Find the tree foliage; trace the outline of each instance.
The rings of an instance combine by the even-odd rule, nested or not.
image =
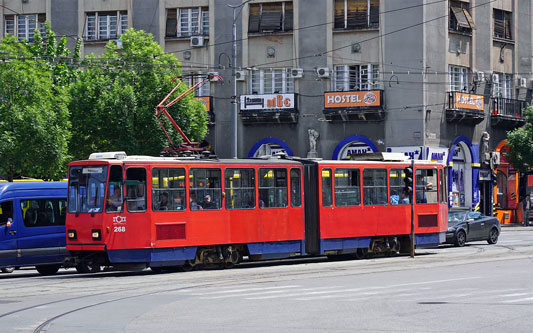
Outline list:
[[[155,115],[155,108],[174,86],[172,80],[181,74],[180,64],[174,55],[164,53],[160,45],[154,41],[152,35],[144,32],[129,29],[121,36],[122,46],[119,50],[113,42],[107,44],[105,53],[101,57],[87,56],[82,63],[86,68],[79,76],[71,88],[71,98],[69,108],[72,114],[73,135],[70,146],[70,151],[75,159],[86,159],[90,153],[97,151],[112,151],[123,150],[130,154],[158,155],[162,148],[169,145]],[[203,105],[189,95],[167,110],[191,140],[202,140],[207,131],[207,114]],[[165,119],[161,118],[173,141],[180,142],[181,138]],[[173,96],[173,98],[187,89],[183,83]]]
[[[63,50],[58,51],[57,46],[52,50],[56,39],[44,41],[36,32],[36,42],[31,45],[24,41],[20,42],[14,36],[7,36],[0,41],[0,51],[4,59],[0,64],[0,143],[0,173],[6,174],[9,181],[20,175],[31,177],[49,179],[58,179],[64,176],[65,169],[69,159],[68,152],[68,141],[70,137],[70,125],[68,108],[68,95],[65,85],[57,84],[53,66],[50,60],[59,54],[68,54]],[[45,52],[50,52],[49,60],[41,56]]]
[[[515,168],[523,172],[533,168],[533,107],[528,107],[524,112],[526,119],[526,125],[509,132],[508,131],[507,137],[509,150],[507,151],[506,158]]]

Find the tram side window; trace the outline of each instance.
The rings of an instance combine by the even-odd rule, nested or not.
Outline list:
[[[332,205],[332,184],[331,173],[331,169],[323,169],[321,173],[322,181],[322,205],[325,207],[331,207]]]
[[[146,172],[145,168],[135,168],[133,167],[126,170],[126,193],[127,195],[126,200],[127,204],[127,208],[129,212],[146,211]]]
[[[334,174],[335,194],[335,206],[356,206],[360,205],[360,169],[336,169]]]
[[[245,169],[229,168],[225,170],[225,182],[224,186],[225,190],[225,209],[244,209],[255,208],[256,204],[255,193],[255,169]]]
[[[290,170],[291,184],[291,207],[301,207],[301,203],[302,199],[301,194],[301,173],[299,169],[294,169],[294,168]]]
[[[221,185],[221,169],[194,168],[190,170],[189,181],[190,203],[191,210],[197,210],[201,209],[206,210],[220,209],[222,200],[221,194],[222,190]]]
[[[0,204],[0,226],[6,225],[6,222],[7,224],[9,218],[13,219],[14,218],[13,213],[13,201],[6,201],[1,203]]]
[[[387,169],[363,169],[363,199],[364,205],[386,205],[388,201],[387,198]]]
[[[438,203],[438,195],[437,176],[437,170],[431,169],[417,169],[415,179],[416,183],[415,188],[416,203],[423,204],[427,203],[432,204]]]
[[[122,177],[122,166],[112,165],[110,170],[108,186],[108,195],[107,199],[106,212],[122,212],[123,204],[123,190],[122,186],[123,182]]]
[[[65,225],[65,217],[66,199],[31,199],[29,200],[21,200],[20,203],[24,225],[27,227],[38,227],[60,225]]]
[[[439,178],[441,194],[440,197],[440,202],[443,203],[447,203],[447,193],[445,180],[443,174],[443,169],[439,170]]]
[[[278,168],[273,169],[261,168],[259,170],[259,208],[282,208],[288,206],[288,194],[287,171],[286,169]]]
[[[409,194],[404,191],[405,184],[404,180],[405,174],[402,169],[391,169],[389,175],[390,199],[390,205],[406,204],[410,204],[409,198]]]
[[[151,183],[152,193],[152,209],[155,211],[178,211],[185,210],[186,206],[186,195],[185,184],[186,180],[184,168],[153,168],[151,175],[152,179]]]

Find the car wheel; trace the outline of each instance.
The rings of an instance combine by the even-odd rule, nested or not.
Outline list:
[[[13,272],[15,268],[13,267],[5,267],[7,268],[3,268],[0,270],[4,273],[11,273]]]
[[[466,234],[463,230],[459,230],[456,235],[455,246],[459,247],[463,247],[465,245],[466,241]]]
[[[495,228],[494,228],[490,230],[489,235],[487,240],[488,244],[496,244],[498,240],[499,234],[498,230]]]
[[[58,271],[61,266],[62,265],[44,265],[40,266],[36,266],[36,270],[42,275],[54,275]]]

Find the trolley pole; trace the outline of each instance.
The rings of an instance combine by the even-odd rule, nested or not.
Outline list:
[[[411,166],[413,174],[413,190],[411,194],[411,239],[410,254],[411,258],[414,258],[415,254],[415,211],[414,206],[415,208],[416,192],[416,179],[415,164],[414,157],[411,161]]]

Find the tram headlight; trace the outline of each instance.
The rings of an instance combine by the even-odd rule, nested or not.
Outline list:
[[[101,230],[99,229],[92,229],[92,239],[95,240],[101,240]]]
[[[77,235],[76,230],[73,229],[69,229],[67,232],[68,240],[77,240]]]

